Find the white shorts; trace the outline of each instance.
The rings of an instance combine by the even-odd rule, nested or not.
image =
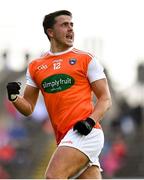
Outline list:
[[[85,135],[81,135],[72,129],[69,130],[58,146],[66,146],[73,147],[79,150],[85,154],[89,159],[90,160],[89,164],[84,170],[88,167],[94,165],[98,166],[100,169],[102,171],[100,167],[99,158],[99,156],[102,150],[104,143],[104,135],[102,129],[99,129],[93,128],[91,132],[86,136]]]

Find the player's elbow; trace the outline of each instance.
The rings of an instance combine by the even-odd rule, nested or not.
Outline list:
[[[109,98],[108,96],[106,100],[107,102],[107,110],[109,110],[111,108],[112,104],[112,99],[109,95]]]
[[[111,96],[105,96],[101,97],[101,99],[105,108],[105,111],[107,111],[111,108],[112,104],[112,101]]]
[[[25,116],[27,117],[31,115],[32,115],[32,114],[34,110],[34,108],[29,104],[30,105],[26,108],[22,110],[24,111],[20,112]]]
[[[27,112],[29,111],[25,112],[22,112],[23,115],[27,117],[31,115],[33,113],[31,112]]]
[[[33,112],[23,112],[22,114],[27,117],[33,114],[31,113]]]

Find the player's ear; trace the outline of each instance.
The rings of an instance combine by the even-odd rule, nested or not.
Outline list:
[[[52,28],[48,28],[47,30],[47,34],[51,39],[53,36],[53,29]]]

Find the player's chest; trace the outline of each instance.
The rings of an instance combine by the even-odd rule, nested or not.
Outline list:
[[[73,76],[77,76],[79,74],[83,73],[83,66],[81,62],[79,62],[81,61],[75,58],[71,58],[67,59],[68,58],[63,59],[59,58],[53,58],[55,59],[48,60],[38,65],[36,71],[35,76],[36,74],[36,78],[42,79],[47,77],[50,76],[57,74],[68,74]]]
[[[41,86],[42,90],[48,93],[53,93],[61,91],[68,89],[73,86],[84,81],[85,83],[86,79],[86,69],[83,62],[75,58],[71,58],[67,59],[68,58],[63,59],[59,58],[60,59],[55,59],[48,61],[46,61],[37,66],[37,69],[35,75],[35,80],[39,86],[40,88]]]

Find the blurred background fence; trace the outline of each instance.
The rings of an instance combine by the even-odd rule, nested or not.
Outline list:
[[[31,55],[27,53],[24,55],[25,65],[23,69],[19,71],[15,71],[7,66],[8,60],[8,52],[0,52],[1,57],[0,61],[3,62],[3,66],[0,71],[0,179],[9,178],[20,179],[43,178],[47,164],[52,153],[56,147],[53,132],[49,118],[45,108],[41,94],[38,100],[34,113],[29,117],[25,117],[16,111],[16,110],[8,100],[6,92],[6,84],[11,81],[18,81],[22,82],[22,92],[24,88],[26,68]],[[116,91],[113,85],[113,81],[109,75],[109,70],[105,69],[108,79],[112,96],[113,104],[112,108],[107,113],[102,122],[102,126],[105,134],[105,144],[100,159],[103,170],[103,178],[144,178],[144,142],[143,144],[144,136],[144,63],[142,63],[137,65],[137,78],[135,84],[131,87],[120,92]]]

